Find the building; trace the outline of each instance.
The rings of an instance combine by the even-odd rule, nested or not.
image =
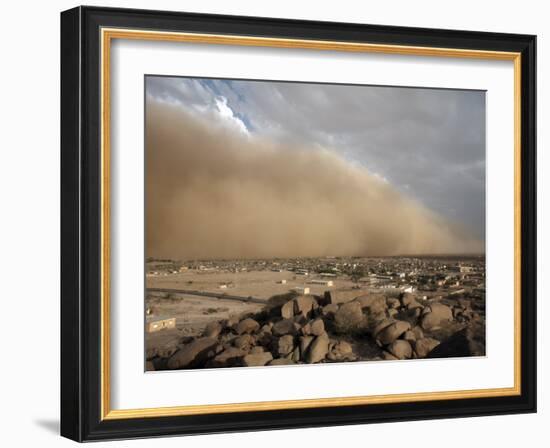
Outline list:
[[[176,328],[176,318],[157,317],[153,317],[149,316],[146,320],[146,333],[150,333],[166,329]]]
[[[314,279],[316,280],[312,280],[309,282],[310,284],[321,285],[330,287],[334,286],[334,282],[331,280],[320,280]]]

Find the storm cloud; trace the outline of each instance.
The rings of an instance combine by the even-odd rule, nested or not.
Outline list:
[[[148,93],[146,108],[146,248],[148,256],[182,259],[291,257],[296,256],[431,254],[442,253],[470,253],[483,251],[482,241],[468,234],[461,225],[438,215],[417,200],[402,193],[380,174],[375,174],[360,163],[354,163],[337,151],[306,139],[276,138],[272,132],[253,132],[254,124],[242,115],[234,112],[226,96],[215,96],[209,106],[201,100],[194,103],[191,97],[183,108],[174,91],[165,95],[152,88]],[[188,94],[196,94],[196,90],[189,90]]]
[[[149,76],[147,80],[146,90],[148,97],[184,108],[191,115],[211,121],[222,121],[237,132],[278,142],[295,147],[334,151],[349,163],[366,169],[374,175],[384,179],[400,192],[446,219],[457,223],[478,239],[485,240],[485,92],[460,90],[281,82],[204,79]]]

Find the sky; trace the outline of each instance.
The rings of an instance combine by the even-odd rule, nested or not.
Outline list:
[[[197,117],[222,121],[237,133],[315,150],[326,149],[334,151],[350,163],[363,167],[401,192],[442,217],[460,225],[472,236],[481,240],[485,240],[485,92],[479,91],[328,84],[148,76],[146,80],[146,94],[155,100],[179,106]]]

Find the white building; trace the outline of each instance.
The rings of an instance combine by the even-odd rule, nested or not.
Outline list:
[[[321,285],[330,287],[334,286],[334,282],[331,280],[322,280],[314,279],[309,282],[310,284]]]

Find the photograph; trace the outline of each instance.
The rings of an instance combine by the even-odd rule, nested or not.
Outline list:
[[[60,276],[45,275],[59,280],[61,308],[46,306],[40,320],[52,329],[59,320],[61,328],[50,341],[59,347],[58,367],[44,370],[62,377],[51,390],[59,399],[59,433],[77,442],[152,438],[212,434],[308,428],[291,432],[309,443],[315,429],[347,425],[327,446],[341,443],[354,425],[369,425],[369,441],[387,443],[386,423],[428,426],[436,445],[453,431],[454,418],[484,417],[474,436],[486,443],[525,442],[502,431],[502,414],[539,414],[540,342],[539,246],[537,200],[543,166],[537,163],[537,48],[543,14],[495,12],[476,4],[487,25],[472,19],[471,8],[438,14],[433,8],[389,8],[387,17],[375,16],[382,7],[337,6],[338,14],[320,15],[294,2],[288,15],[233,8],[206,11],[75,6],[61,11],[56,60],[60,62],[58,89],[42,89],[60,109],[59,128],[50,112],[35,133],[17,132],[17,136],[50,133],[60,144],[60,156],[46,177],[59,172]],[[32,225],[51,202],[35,200],[42,188],[29,188],[28,216],[16,225]],[[27,181],[44,163],[25,163],[28,176],[13,168],[13,175]],[[539,434],[537,416],[521,417],[530,434]],[[28,267],[28,251],[21,252],[21,239],[12,238],[22,258],[17,266]],[[410,431],[400,431],[403,441],[410,445]]]
[[[205,78],[145,74],[145,182],[144,327],[146,371],[302,365],[329,363],[394,361],[420,362],[424,359],[486,356],[485,258],[486,222],[486,90],[477,90],[244,79]]]

